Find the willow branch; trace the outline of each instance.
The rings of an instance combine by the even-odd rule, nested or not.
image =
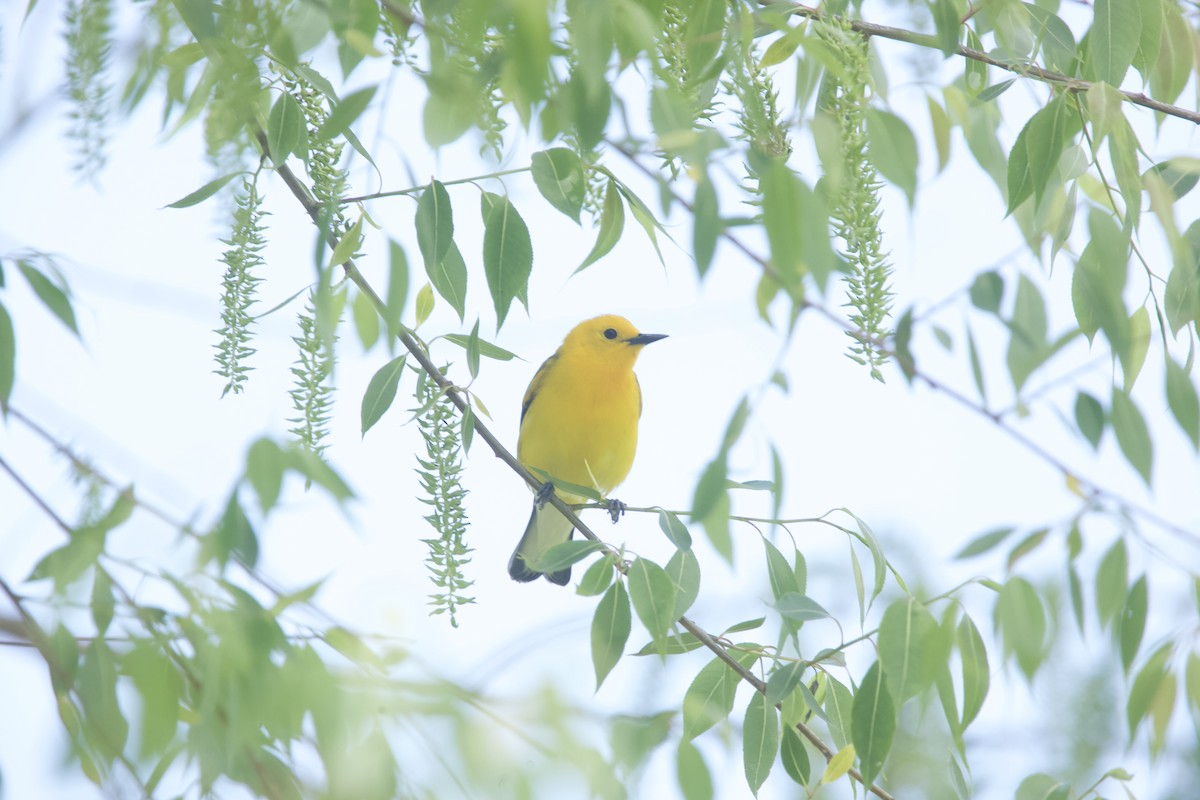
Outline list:
[[[1086,92],[1095,84],[1091,81],[1076,78],[1033,64],[1016,64],[1000,60],[984,52],[960,45],[954,51],[956,55],[1002,69],[1023,77],[1029,77],[1057,85],[1068,91],[1076,93]],[[852,29],[866,36],[873,36],[939,50],[941,46],[935,36],[904,29],[858,20],[848,20]],[[1156,100],[1143,93],[1117,89],[1129,103],[1200,125],[1200,112]],[[819,19],[826,15],[820,9],[801,5],[780,5],[764,0],[760,0],[760,5],[776,9],[783,9],[794,15],[812,19]]]
[[[395,335],[428,376],[463,414],[469,411],[470,402],[464,391],[453,383],[432,361],[422,345],[409,329],[401,325]],[[758,692],[765,694],[766,684],[743,666],[714,637],[684,615],[677,620],[678,625],[692,634]],[[499,440],[483,422],[476,418],[474,433],[485,441],[494,454],[536,491],[544,484],[527,470]],[[278,174],[318,228],[322,225],[322,210],[305,185],[285,162],[277,168]],[[626,569],[617,551],[602,540],[582,521],[571,506],[555,493],[550,493],[548,500],[585,538],[600,544],[622,572]],[[342,266],[347,278],[359,288],[384,320],[388,318],[386,305],[362,274],[352,259],[348,259]],[[797,723],[797,728],[829,761],[835,753],[816,733],[802,723]],[[873,784],[868,790],[882,800],[895,800],[888,792]],[[264,152],[268,151],[265,134],[260,131],[257,137]],[[861,773],[852,768],[848,773],[865,786]],[[330,237],[328,244],[332,251],[339,243]]]

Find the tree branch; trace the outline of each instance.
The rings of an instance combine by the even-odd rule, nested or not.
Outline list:
[[[1014,64],[1002,61],[984,52],[959,45],[955,51],[957,55],[1008,71],[1022,77],[1030,77],[1058,85],[1070,92],[1086,92],[1093,86],[1093,82],[1068,76],[1042,67],[1036,64]],[[854,30],[866,36],[874,36],[940,50],[940,46],[935,36],[899,28],[858,20],[848,21]],[[1142,93],[1117,89],[1128,102],[1166,115],[1175,117],[1200,125],[1200,112],[1156,100]],[[794,15],[812,19],[819,19],[826,15],[819,9],[797,4],[793,5],[782,5],[783,9]],[[761,6],[779,10],[780,5],[769,0],[759,0]]]
[[[426,373],[463,414],[469,410],[469,399],[430,359],[424,347],[408,328],[401,326],[396,336]],[[720,643],[685,615],[676,620],[680,626],[692,634],[758,692],[765,694],[766,684],[738,663]],[[536,492],[543,483],[533,476],[498,439],[482,421],[476,418],[474,432],[487,443],[493,454],[504,462]],[[321,207],[286,162],[277,167],[277,172],[315,224],[321,226]],[[626,571],[618,552],[600,539],[555,492],[547,499],[586,538],[601,544],[621,571]],[[383,319],[387,320],[386,305],[366,280],[351,258],[342,265],[347,278],[363,292]],[[829,761],[835,753],[817,734],[802,723],[798,723],[797,728]],[[895,800],[888,792],[873,784],[868,790],[882,800]],[[269,152],[265,133],[259,130],[257,138],[264,153]],[[861,773],[852,768],[848,773],[865,786]],[[328,244],[332,251],[339,243],[329,237]]]

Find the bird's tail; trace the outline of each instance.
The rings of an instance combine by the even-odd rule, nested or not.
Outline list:
[[[543,575],[552,583],[563,586],[569,582],[571,574],[571,566],[551,573],[541,573],[529,567],[528,562],[535,562],[548,550],[555,545],[567,541],[573,537],[574,530],[572,524],[556,509],[548,504],[541,507],[535,502],[533,511],[523,536],[510,559],[509,568],[510,577],[519,582],[530,582]]]

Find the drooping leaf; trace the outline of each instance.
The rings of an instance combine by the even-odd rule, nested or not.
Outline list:
[[[896,709],[888,689],[885,670],[881,670],[880,663],[876,661],[865,675],[854,698],[852,713],[853,744],[859,757],[864,786],[870,787],[881,771],[887,755],[891,748],[897,724]]]
[[[591,633],[592,655],[598,690],[605,678],[620,659],[631,630],[632,617],[629,598],[622,581],[618,580],[607,591],[597,606],[593,620]]]
[[[531,162],[531,171],[534,182],[542,196],[556,209],[578,224],[586,189],[586,178],[582,162],[577,154],[570,149],[558,147],[534,153]]]
[[[361,431],[363,435],[381,419],[383,415],[390,407],[396,395],[400,378],[403,373],[407,355],[402,355],[388,362],[373,375],[363,396],[360,415],[361,421]]]
[[[743,724],[743,766],[748,785],[755,796],[767,778],[774,763],[779,747],[779,726],[778,715],[774,705],[768,703],[762,693],[755,692],[749,702]]]
[[[1128,462],[1136,469],[1148,485],[1151,483],[1151,475],[1153,464],[1153,444],[1145,420],[1137,406],[1125,391],[1113,387],[1111,423],[1119,445]]]
[[[484,192],[480,195],[485,226],[483,251],[485,272],[497,315],[497,330],[501,327],[514,298],[524,299],[527,294],[527,287],[532,268],[532,247],[528,229],[524,221],[507,197]]]

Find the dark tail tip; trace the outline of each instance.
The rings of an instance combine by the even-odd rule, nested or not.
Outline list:
[[[531,582],[543,576],[550,582],[560,586],[565,586],[570,582],[571,572],[570,567],[551,573],[544,573],[538,572],[528,567],[523,557],[518,553],[514,553],[508,567],[510,577],[515,581],[523,583]]]

